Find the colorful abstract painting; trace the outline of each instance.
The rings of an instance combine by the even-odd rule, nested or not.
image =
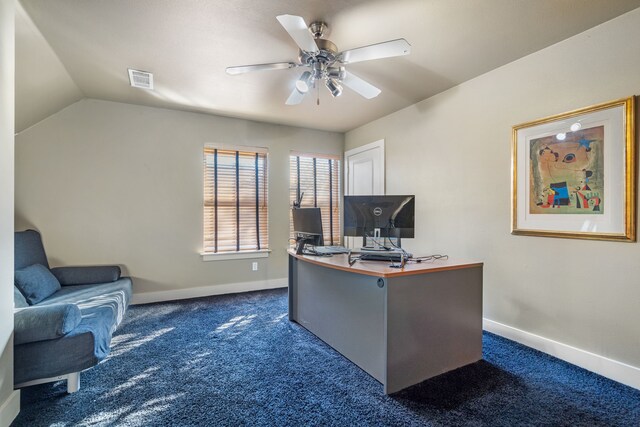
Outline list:
[[[603,159],[604,125],[530,140],[529,154],[530,158],[530,170],[529,213],[534,214],[604,214],[604,163]]]

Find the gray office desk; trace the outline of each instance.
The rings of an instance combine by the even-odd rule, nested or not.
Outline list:
[[[441,260],[408,265],[402,270],[389,267],[389,262],[371,261],[359,261],[350,268],[346,255],[335,255],[331,257],[315,257],[296,254],[289,250],[289,319],[303,326],[383,384],[385,393],[390,394],[434,376],[480,360],[482,355],[482,263],[461,262],[453,260]]]

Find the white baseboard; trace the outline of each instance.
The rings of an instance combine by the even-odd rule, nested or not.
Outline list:
[[[484,318],[483,323],[483,329],[548,354],[613,380],[640,390],[640,368],[636,367],[565,344]]]
[[[200,287],[153,292],[135,293],[132,298],[132,304],[143,304],[166,301],[202,297],[207,296],[263,290],[286,287],[288,286],[288,278],[282,278],[280,279],[273,279],[260,281],[215,285]]]
[[[20,390],[14,390],[4,403],[0,407],[0,427],[8,427],[14,420],[17,416],[20,410]]]

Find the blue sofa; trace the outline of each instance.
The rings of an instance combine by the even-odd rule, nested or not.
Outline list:
[[[80,388],[80,372],[97,364],[109,354],[112,334],[123,318],[132,294],[132,283],[129,277],[121,277],[119,266],[69,267],[50,268],[39,232],[32,230],[15,232],[14,332],[14,387],[18,388],[52,381],[67,380],[67,390],[70,394]]]

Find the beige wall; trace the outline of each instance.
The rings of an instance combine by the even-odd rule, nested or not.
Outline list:
[[[16,136],[16,229],[35,227],[41,230],[48,255],[54,265],[120,263],[134,279],[134,293],[176,290],[195,287],[283,279],[287,277],[288,205],[288,158],[290,149],[341,155],[344,141],[342,134],[267,124],[236,119],[94,100],[81,100]],[[202,247],[203,165],[203,145],[208,142],[269,147],[269,224],[271,256],[266,259],[259,259],[259,271],[251,272],[251,259],[203,262],[199,253]]]
[[[489,319],[635,366],[640,367],[640,244],[514,236],[510,234],[510,149],[511,127],[516,124],[594,104],[640,93],[640,8],[619,18],[491,72],[436,96],[347,133],[344,148],[349,149],[383,138],[386,143],[386,193],[416,193],[417,224],[416,239],[404,242],[417,254],[445,253],[457,258],[479,259],[485,261],[484,284],[484,316]]]
[[[8,425],[13,419],[19,409],[19,401],[18,394],[13,392],[13,250],[14,170],[13,160],[14,156],[14,6],[14,0],[0,0],[0,426]]]

